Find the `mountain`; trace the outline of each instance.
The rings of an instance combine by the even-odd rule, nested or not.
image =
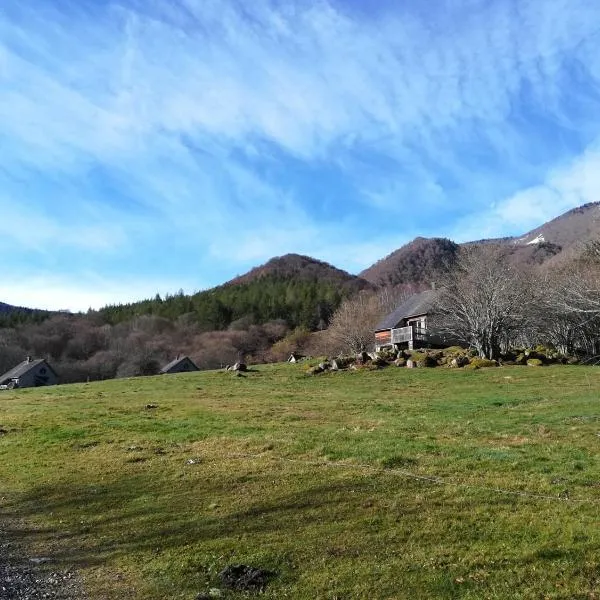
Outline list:
[[[304,327],[311,330],[324,328],[343,299],[361,290],[374,287],[369,282],[311,257],[290,254],[282,257],[277,257],[222,285],[190,296],[182,294],[124,305],[106,307],[99,312],[101,317],[110,324],[128,321],[136,317],[149,314],[173,320],[183,317],[205,330],[223,330],[242,319],[255,324],[262,324],[270,321],[285,320],[290,327]]]
[[[0,327],[13,327],[17,325],[30,322],[33,323],[39,323],[52,314],[48,311],[40,310],[23,307],[15,306],[2,302],[0,302]]]
[[[421,284],[430,285],[453,264],[456,259],[459,248],[457,244],[448,239],[442,238],[434,238],[430,239],[419,237],[408,244],[395,251],[360,273],[360,277],[376,285],[393,286],[404,284]]]
[[[600,236],[600,202],[593,202],[575,208],[529,232],[520,238],[512,238],[511,243],[515,245],[525,245],[534,246],[539,244],[548,243],[558,246],[563,250],[584,244]]]
[[[13,306],[2,302],[0,302],[0,314],[5,314],[19,310],[23,310],[18,307]]]
[[[595,239],[600,239],[600,202],[594,202],[577,207],[521,236],[492,239],[484,239],[466,243],[461,246],[496,245],[503,248],[509,261],[517,266],[526,265],[555,265],[576,256],[582,252],[586,244]],[[418,284],[430,284],[453,262],[460,246],[449,240],[440,238],[425,239],[419,237],[397,250],[360,273],[359,276],[377,285]]]
[[[273,258],[263,265],[253,268],[247,273],[231,280],[223,285],[230,286],[249,284],[266,278],[295,279],[299,281],[320,281],[333,283],[351,291],[357,291],[370,287],[369,282],[359,276],[354,276],[323,261],[318,260],[311,257],[297,254],[289,254]]]

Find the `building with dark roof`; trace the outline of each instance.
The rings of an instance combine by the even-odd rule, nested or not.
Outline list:
[[[58,375],[45,359],[32,360],[30,356],[27,359],[12,369],[0,376],[0,389],[5,389],[22,388],[55,385],[58,383]]]
[[[375,329],[375,345],[377,351],[386,348],[399,348],[403,346],[412,349],[421,346],[443,345],[442,340],[438,338],[430,328],[429,323],[435,304],[437,290],[428,290],[412,295],[402,303],[392,312],[382,319]]]
[[[178,356],[178,357],[163,367],[160,371],[161,374],[168,374],[183,373],[190,372],[199,371],[198,366],[187,356]]]

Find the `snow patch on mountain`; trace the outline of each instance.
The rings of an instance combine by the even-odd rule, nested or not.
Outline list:
[[[535,245],[543,243],[546,241],[544,236],[542,233],[535,238],[527,243],[527,245]]]

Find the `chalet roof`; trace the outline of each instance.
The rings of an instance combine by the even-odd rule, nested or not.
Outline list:
[[[376,329],[378,331],[395,328],[402,320],[413,317],[426,314],[430,312],[436,295],[436,290],[427,290],[420,293],[412,295],[407,299],[391,313],[381,320]]]
[[[197,370],[198,368],[192,360],[187,356],[179,356],[163,367],[160,371],[160,373],[167,373],[175,367],[185,362],[190,362]]]
[[[56,374],[52,368],[48,365],[44,359],[31,360],[27,359],[12,369],[0,376],[0,383],[8,380],[17,379],[28,373],[30,371],[38,366],[43,363],[45,363],[45,366],[51,370]]]

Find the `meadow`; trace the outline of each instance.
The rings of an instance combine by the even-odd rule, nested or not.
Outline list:
[[[92,600],[124,598],[151,600],[190,599],[220,585],[219,573],[230,564],[252,565],[277,573],[260,597],[315,600],[434,598],[495,599],[600,599],[600,396],[600,369],[580,366],[464,370],[388,368],[376,371],[336,372],[308,377],[303,364],[258,366],[241,378],[225,372],[205,372],[3,392],[0,396],[0,519],[23,523],[17,534],[33,556],[53,556],[52,568],[75,567],[82,575]],[[244,593],[223,591],[222,598],[245,598]]]

